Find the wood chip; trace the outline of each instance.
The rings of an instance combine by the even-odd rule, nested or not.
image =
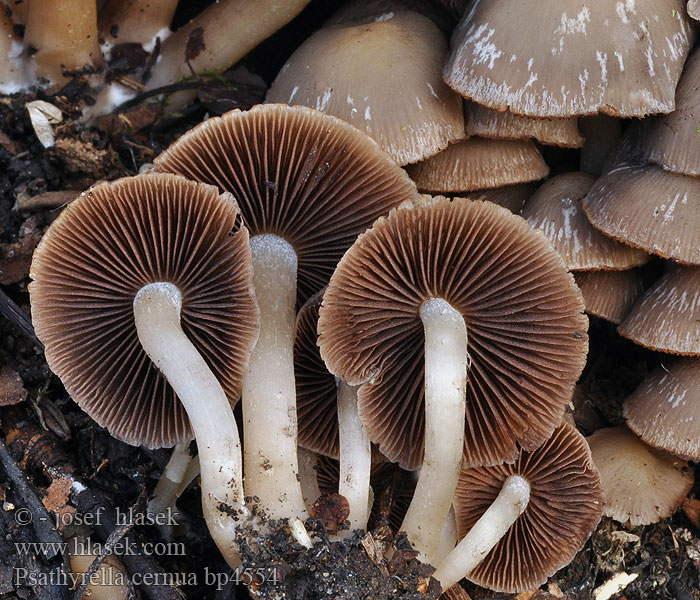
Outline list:
[[[6,365],[0,367],[0,406],[5,406],[18,403],[24,401],[27,397],[27,392],[23,385],[22,380],[18,373]]]

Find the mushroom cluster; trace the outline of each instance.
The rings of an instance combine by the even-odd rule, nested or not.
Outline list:
[[[517,593],[541,585],[581,549],[604,514],[636,526],[667,517],[688,494],[694,480],[688,461],[699,461],[700,301],[700,153],[698,149],[700,50],[691,53],[695,28],[681,0],[580,3],[424,2],[409,0],[348,1],[290,56],[268,90],[266,103],[209,119],[188,131],[155,159],[152,172],[93,186],[60,214],[38,246],[31,269],[32,318],[49,364],[78,404],[113,435],[128,444],[177,448],[150,510],[163,511],[187,477],[189,440],[196,438],[203,511],[212,538],[233,570],[245,562],[246,553],[283,529],[302,553],[314,548],[314,518],[325,520],[330,541],[369,548],[383,570],[410,545],[410,558],[435,568],[432,576],[446,593],[463,578],[498,592]],[[5,15],[4,27],[26,22],[24,49],[0,76],[4,85],[27,85],[26,73],[59,87],[73,71],[88,73],[107,111],[117,84],[98,81],[103,50],[125,42],[139,44],[158,55],[146,87],[156,89],[196,72],[227,67],[308,3],[264,1],[274,19],[265,20],[260,2],[216,2],[171,36],[168,30],[177,2],[106,2],[98,13],[84,12],[71,47],[43,35],[33,13],[41,3],[31,0],[26,14]],[[654,351],[682,356],[663,359],[617,409],[629,427],[602,428],[587,439],[563,419],[589,355],[587,313],[614,323],[620,335]],[[403,510],[385,504],[376,474],[389,463],[393,473],[416,473]],[[215,49],[227,34],[228,9],[252,25],[226,52]],[[367,531],[373,512],[398,529],[383,546]],[[413,590],[426,598],[439,596],[427,575]],[[337,474],[325,481],[321,472],[329,459],[338,461]]]

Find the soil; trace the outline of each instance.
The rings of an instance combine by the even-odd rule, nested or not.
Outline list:
[[[207,116],[237,107],[245,108],[263,99],[264,89],[223,78],[201,84],[196,104],[181,116],[164,115],[161,106],[137,102],[120,116],[106,116],[88,128],[77,123],[86,88],[75,83],[53,97],[41,93],[0,98],[0,287],[17,309],[0,299],[0,363],[21,378],[22,387],[14,392],[22,404],[0,409],[0,425],[11,455],[29,479],[27,490],[20,486],[0,459],[0,598],[8,600],[40,600],[72,597],[72,590],[49,577],[64,564],[59,554],[50,558],[31,552],[21,554],[19,544],[50,540],[54,530],[40,519],[60,520],[62,531],[88,529],[76,525],[76,500],[64,484],[68,477],[79,478],[92,493],[93,503],[109,502],[125,514],[132,506],[143,508],[144,499],[151,493],[168,458],[168,451],[146,451],[114,440],[78,408],[46,365],[41,347],[29,328],[28,272],[33,248],[68,199],[99,180],[133,175],[186,130]],[[141,565],[160,575],[160,584],[134,589],[135,597],[205,599],[249,598],[249,587],[258,598],[301,600],[320,598],[403,598],[407,600],[438,597],[429,568],[418,564],[405,540],[396,540],[393,561],[384,563],[375,550],[392,539],[385,526],[364,537],[357,534],[342,542],[330,542],[322,521],[312,518],[306,523],[315,543],[312,552],[301,549],[284,523],[270,524],[271,533],[244,546],[245,572],[235,577],[210,540],[201,513],[199,490],[194,483],[179,500],[180,524],[167,539],[157,526],[135,525],[129,534],[144,543],[169,544]],[[593,590],[621,571],[637,576],[619,598],[700,600],[700,521],[690,507],[662,522],[630,529],[605,518],[577,557],[540,589],[516,598],[592,598]],[[660,357],[618,337],[612,325],[592,317],[590,358],[575,397],[575,418],[584,433],[621,422],[620,402],[658,362]],[[245,65],[268,83],[294,48],[332,12],[335,2],[315,0],[299,18],[247,57]],[[45,150],[36,138],[24,105],[35,99],[50,101],[64,112],[64,121],[56,127],[57,142]],[[50,511],[50,515],[32,509],[33,525],[23,525],[18,512],[35,495]],[[464,588],[472,598],[514,598],[484,590],[463,581]],[[688,498],[700,498],[700,470],[696,465],[696,483]],[[572,160],[570,152],[555,157],[561,169]],[[194,4],[185,2],[178,17],[183,22]],[[45,575],[46,585],[30,583],[30,575]],[[110,531],[103,530],[97,534],[104,541]],[[17,572],[28,574],[22,581]],[[0,391],[4,375],[0,369]]]

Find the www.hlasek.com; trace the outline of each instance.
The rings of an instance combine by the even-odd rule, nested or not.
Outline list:
[[[274,584],[277,580],[277,571],[273,568],[247,569],[242,567],[234,572],[213,572],[206,566],[203,573],[134,573],[127,575],[120,569],[116,569],[110,565],[104,564],[101,568],[89,576],[89,585],[130,586],[176,586],[180,587],[205,585],[221,591],[229,584],[238,584],[249,585],[254,583],[258,585],[269,582]],[[45,586],[68,586],[74,589],[82,582],[83,574],[68,573],[57,569],[48,573],[44,572],[32,571],[26,568],[14,568],[14,585],[30,587]]]

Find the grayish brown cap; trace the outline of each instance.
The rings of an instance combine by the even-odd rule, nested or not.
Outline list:
[[[659,367],[652,372],[624,402],[623,410],[628,426],[648,444],[656,448],[664,450],[685,459],[700,462],[700,360],[693,358],[683,358],[663,362]]]
[[[419,467],[423,458],[424,434],[424,334],[419,312],[423,302],[432,297],[443,298],[462,314],[466,323],[471,364],[468,377],[464,465],[494,464],[517,459],[518,444],[530,450],[541,444],[557,426],[572,395],[574,385],[584,365],[587,348],[586,322],[581,296],[563,262],[539,232],[533,232],[521,218],[491,203],[437,198],[410,208],[397,209],[361,236],[341,260],[323,299],[318,327],[320,352],[330,370],[353,385],[363,384],[358,393],[359,412],[371,439],[389,459],[411,469]]]
[[[248,359],[258,337],[259,315],[252,288],[252,268],[248,237],[235,201],[230,194],[219,194],[216,188],[167,174],[148,174],[97,185],[67,206],[45,234],[35,252],[30,275],[34,281],[29,286],[35,330],[45,347],[46,358],[51,370],[59,376],[71,397],[114,436],[130,444],[152,447],[170,446],[193,438],[186,412],[162,374],[153,365],[138,340],[133,313],[133,299],[145,284],[164,280],[176,284],[183,296],[181,327],[216,375],[232,405],[237,401]]]
[[[619,334],[637,343],[649,348],[667,353],[700,356],[700,267],[686,267],[678,265],[669,266],[669,270],[637,302],[618,329]]]
[[[528,0],[507,3],[473,0],[452,36],[452,49],[444,69],[444,81],[463,96],[495,110],[510,110],[515,114],[537,117],[567,117],[603,112],[614,116],[641,117],[650,114],[671,112],[674,108],[674,91],[692,40],[690,24],[682,0],[631,0],[623,3],[600,0],[584,5],[573,0],[561,2],[543,2]]]
[[[700,264],[700,179],[673,173],[652,165],[626,165],[622,164],[599,178],[583,201],[583,209],[593,225],[607,235],[632,246],[641,248],[648,252],[686,264]]]
[[[499,140],[475,137],[452,144],[445,150],[426,160],[406,168],[407,172],[421,191],[448,194],[472,191],[534,181],[544,178],[550,172],[540,152],[532,141],[508,140]]]
[[[541,185],[525,205],[522,215],[530,224],[533,229],[541,229],[554,248],[559,252],[569,268],[573,270],[617,270],[626,269],[643,264],[648,260],[648,254],[641,250],[628,246],[602,234],[591,225],[582,209],[582,199],[589,191],[596,178],[592,175],[579,172],[569,172],[552,177]]]
[[[558,119],[537,119],[515,115],[508,111],[501,112],[490,109],[473,102],[467,102],[465,109],[466,132],[468,136],[477,136],[500,139],[519,139],[523,140],[534,139],[543,144],[569,148],[579,148],[583,146],[584,140],[578,129],[576,118]]]
[[[530,452],[521,451],[514,464],[475,468],[461,471],[454,503],[459,538],[464,537],[497,497],[506,479],[512,475],[519,475],[531,483],[530,500],[525,510],[496,545],[467,577],[471,581],[495,591],[514,593],[537,587],[562,567],[568,564],[582,547],[600,520],[602,512],[603,500],[599,476],[593,464],[589,447],[582,435],[570,425],[562,423],[542,446]]]
[[[297,314],[294,349],[294,367],[297,401],[298,444],[317,453],[337,459],[339,455],[339,436],[337,406],[337,385],[335,376],[329,372],[321,357],[317,342],[317,332],[318,314],[325,289],[316,293],[306,301]],[[336,488],[333,493],[338,493]]]
[[[698,129],[700,125],[700,50],[696,49],[690,56],[687,61],[676,91],[676,109],[672,113],[653,119],[649,126],[646,138],[640,149],[641,157],[648,161],[656,163],[671,171],[696,176],[700,175],[700,146]]]
[[[586,312],[619,325],[629,313],[635,303],[649,285],[642,268],[635,268],[619,271],[578,271],[573,273],[575,280],[583,295]]]
[[[601,428],[588,438],[594,463],[599,472],[605,499],[604,514],[621,523],[629,522],[633,526],[655,523],[669,516],[681,503],[693,485],[693,474],[687,463],[676,457],[650,448],[625,427]]]
[[[428,18],[415,12],[386,12],[366,19],[338,25],[328,25],[315,33],[298,48],[278,74],[267,95],[267,101],[306,105],[338,117],[367,133],[400,165],[413,163],[434,155],[447,147],[449,143],[465,137],[461,98],[445,85],[440,75],[447,49],[447,41],[437,26]]]
[[[520,215],[527,199],[531,196],[535,189],[535,185],[531,183],[525,183],[475,191],[464,194],[464,198],[475,201],[478,200],[492,202],[509,210],[515,214]]]
[[[700,0],[688,0],[687,5],[687,9],[688,15],[696,21],[700,21]]]
[[[158,170],[177,173],[198,181],[213,184],[233,194],[240,206],[244,221],[251,234],[272,233],[283,237],[295,249],[298,259],[298,304],[326,285],[338,261],[357,236],[377,218],[405,200],[417,197],[415,187],[405,173],[372,139],[345,122],[307,107],[268,104],[257,106],[246,112],[236,110],[206,121],[185,134],[154,161]]]

